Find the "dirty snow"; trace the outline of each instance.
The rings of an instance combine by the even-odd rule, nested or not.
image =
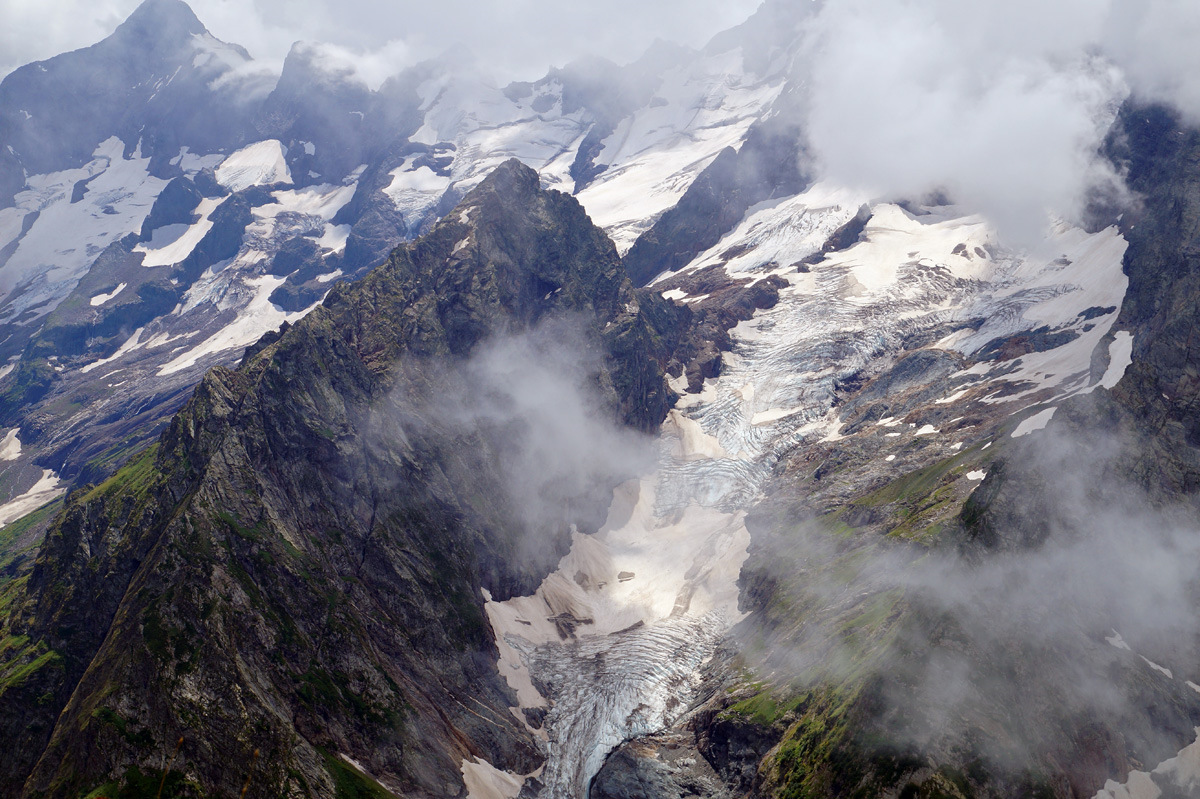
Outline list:
[[[516,799],[525,783],[527,778],[519,777],[497,769],[484,759],[476,757],[472,759],[464,759],[461,768],[467,792],[467,799]]]
[[[54,471],[44,468],[42,476],[31,488],[19,496],[0,506],[0,527],[3,527],[37,509],[49,502],[66,493],[67,489]]]
[[[20,457],[22,449],[22,444],[18,437],[20,432],[19,427],[8,432],[0,443],[0,461],[13,461]]]

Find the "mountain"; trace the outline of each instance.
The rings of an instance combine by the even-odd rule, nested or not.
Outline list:
[[[1141,200],[1125,210],[1092,206],[1086,226],[1058,220],[1040,243],[1013,250],[985,219],[943,197],[885,198],[822,181],[804,140],[806,82],[795,30],[804,9],[775,1],[698,51],[660,43],[628,66],[581,59],[536,81],[495,87],[462,51],[410,67],[372,91],[332,49],[299,42],[276,77],[263,75],[242,48],[216,41],[182,2],[149,0],[105,42],[17,70],[0,84],[0,346],[8,363],[0,377],[0,684],[3,793],[16,796],[573,797],[950,797],[1186,795],[1196,786],[1195,561],[1194,231],[1196,131],[1175,110],[1126,99],[1102,153]]]
[[[451,372],[493,333],[535,329],[561,317],[599,348],[593,379],[605,388],[603,411],[636,428],[655,428],[666,415],[670,348],[654,323],[681,314],[660,297],[634,292],[611,244],[570,197],[539,190],[537,174],[514,161],[502,165],[427,235],[355,285],[334,291],[314,313],[258,345],[237,371],[211,371],[157,444],[105,483],[71,493],[27,581],[28,604],[13,610],[8,664],[29,663],[5,692],[10,738],[5,792],[32,791],[89,792],[126,763],[131,784],[147,774],[164,741],[185,738],[188,772],[206,792],[236,792],[247,775],[229,765],[259,760],[252,795],[332,795],[337,781],[364,769],[397,792],[453,793],[461,758],[474,753],[518,771],[533,770],[536,747],[507,711],[508,690],[493,666],[495,647],[476,599],[480,584],[499,597],[532,589],[565,549],[570,510],[550,532],[525,527],[519,510],[501,502],[507,430],[411,421],[459,392],[478,390]],[[527,550],[523,535],[551,535],[543,548]]]
[[[459,52],[420,64],[369,90],[346,63],[319,44],[296,44],[277,79],[265,76],[242,48],[215,40],[182,2],[148,0],[110,37],[97,45],[16,70],[0,84],[0,140],[11,185],[0,212],[0,385],[0,422],[20,445],[16,459],[0,463],[0,518],[8,518],[49,493],[108,476],[123,459],[155,438],[209,366],[236,364],[243,349],[264,333],[305,314],[339,281],[361,277],[399,244],[427,231],[491,171],[513,156],[539,170],[544,186],[573,192],[624,252],[725,150],[736,146],[779,97],[787,69],[786,58],[760,72],[743,72],[738,36],[701,52],[661,45],[627,68],[585,60],[551,72],[543,81],[496,88]],[[743,205],[775,191],[767,185],[735,188]],[[775,144],[776,161],[790,152]]]

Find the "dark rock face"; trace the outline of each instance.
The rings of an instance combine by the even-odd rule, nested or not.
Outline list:
[[[331,72],[320,63],[320,53],[311,45],[296,43],[288,54],[277,86],[266,100],[259,114],[257,127],[261,136],[279,139],[287,144],[289,168],[307,184],[311,172],[326,180],[339,180],[370,156],[365,151],[374,141],[367,128],[366,114],[371,108],[371,93],[348,68]],[[304,142],[321,144],[310,155],[303,146]]]
[[[801,172],[801,136],[798,127],[772,120],[752,128],[740,150],[726,149],[701,173],[676,206],[663,214],[653,227],[639,238],[626,256],[626,268],[636,285],[644,285],[661,272],[678,270],[717,242],[738,223],[752,205],[772,197],[791,195],[802,191],[808,179]]]
[[[723,799],[730,796],[715,773],[706,762],[693,756],[689,751],[667,750],[678,757],[661,757],[664,752],[636,744],[623,747],[610,756],[593,782],[589,795],[593,799],[684,799],[691,796],[700,799]]]
[[[601,358],[592,380],[615,417],[638,429],[657,427],[669,406],[663,371],[672,364],[672,335],[653,321],[678,318],[669,302],[633,290],[611,243],[571,197],[539,190],[537,173],[511,161],[496,171],[427,237],[401,250],[359,284],[338,286],[319,310],[252,349],[239,371],[213,370],[154,447],[101,486],[75,492],[49,535],[9,625],[0,677],[4,705],[3,792],[9,795],[74,796],[113,779],[135,784],[139,774],[160,773],[166,750],[176,752],[167,779],[195,783],[206,794],[237,795],[249,777],[248,796],[340,796],[344,784],[371,786],[376,778],[394,792],[423,796],[459,796],[461,759],[475,755],[520,774],[533,771],[540,761],[531,735],[507,710],[515,701],[494,667],[496,656],[478,587],[500,598],[532,590],[561,554],[571,511],[564,511],[559,539],[529,555],[521,520],[502,489],[504,455],[480,432],[416,422],[420,409],[448,386],[444,365],[466,357],[486,338],[568,315],[582,324]]]
[[[185,177],[181,176],[171,180],[156,199],[150,213],[143,224],[141,235],[143,241],[149,241],[155,229],[174,224],[191,224],[196,221],[197,215],[193,213],[204,196],[193,181]]]
[[[1195,344],[1200,323],[1200,260],[1196,246],[1200,238],[1200,172],[1195,165],[1200,152],[1200,132],[1183,126],[1175,113],[1160,107],[1127,106],[1122,112],[1107,147],[1109,157],[1128,173],[1129,186],[1141,194],[1141,206],[1125,220],[1123,231],[1129,243],[1124,268],[1131,282],[1115,328],[1134,334],[1133,363],[1111,393],[1103,391],[1067,403],[1055,418],[1055,425],[1091,457],[1085,456],[1098,485],[1109,493],[1133,492],[1154,502],[1196,504],[1200,478],[1200,354]],[[1047,466],[1046,458],[1016,453],[981,486],[978,499],[966,508],[968,527],[980,541],[999,541],[997,530],[1018,531],[1020,541],[1042,541],[1048,529],[1069,529],[1081,523],[1064,511],[1043,513],[1055,504],[1053,497],[1043,497],[1035,488]]]

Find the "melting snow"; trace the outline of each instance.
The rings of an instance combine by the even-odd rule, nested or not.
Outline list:
[[[154,230],[150,241],[138,244],[133,251],[146,254],[141,265],[147,267],[163,266],[179,263],[187,258],[212,227],[211,213],[223,202],[223,198],[203,198],[195,210],[201,217],[191,225],[180,224],[163,226]]]
[[[1058,408],[1052,407],[1043,410],[1021,421],[1011,434],[1011,438],[1018,438],[1045,428],[1051,420]]]
[[[9,431],[0,443],[0,461],[12,461],[19,458],[22,450],[22,446],[18,436],[20,431],[19,428]]]
[[[467,791],[467,799],[516,799],[525,783],[527,778],[519,777],[497,769],[484,759],[476,757],[472,760],[464,759],[461,768]]]
[[[267,185],[279,183],[293,183],[285,158],[287,150],[279,140],[269,139],[246,146],[226,158],[216,170],[216,178],[219,183],[234,192],[258,185]]]
[[[112,292],[98,294],[90,299],[90,306],[97,307],[103,305],[114,298],[129,285],[125,282],[121,282]]]
[[[55,472],[44,468],[42,477],[27,491],[21,495],[0,506],[0,527],[3,527],[50,502],[66,492],[66,487],[61,485],[61,481]]]
[[[969,481],[981,481],[985,479],[987,475],[986,471],[981,470],[969,471],[966,476]]]

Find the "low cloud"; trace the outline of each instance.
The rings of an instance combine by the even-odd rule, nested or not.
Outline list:
[[[1114,746],[1120,758],[1127,742],[1132,756],[1149,757],[1149,768],[1194,740],[1193,723],[1200,701],[1188,681],[1200,684],[1200,620],[1194,610],[1200,598],[1200,532],[1192,508],[1163,505],[1123,478],[1129,443],[1102,434],[1073,432],[1053,425],[1005,453],[1018,480],[1007,487],[991,509],[999,538],[958,548],[958,535],[931,551],[859,539],[854,550],[815,523],[776,535],[789,554],[769,576],[787,586],[789,601],[804,609],[802,626],[765,633],[752,627],[743,631],[763,654],[759,669],[779,682],[858,681],[871,657],[884,682],[874,711],[892,743],[914,745],[925,752],[949,752],[974,739],[977,756],[1012,775],[1037,762],[1056,761],[1073,768],[1078,758],[1098,754],[1086,747]],[[882,623],[895,607],[906,611],[890,633],[867,639],[865,625]],[[1118,744],[1079,732],[1105,723],[1125,738]]]
[[[1102,176],[1094,156],[1125,92],[1119,71],[1087,50],[1099,30],[1071,24],[1075,18],[1087,18],[1086,3],[1063,0],[1048,4],[993,2],[962,4],[941,0],[866,2],[862,0],[829,1],[807,32],[812,74],[808,135],[826,176],[889,197],[916,199],[937,192],[992,219],[1006,239],[1025,246],[1039,240],[1052,213],[1069,215],[1078,209],[1088,187]]]
[[[759,0],[665,0],[653,3],[613,0],[603,3],[564,3],[553,0],[451,0],[438,4],[410,2],[382,4],[368,0],[316,0],[235,2],[231,0],[192,0],[189,5],[216,37],[245,46],[253,56],[278,68],[294,41],[320,41],[384,66],[390,73],[460,45],[472,50],[500,82],[541,78],[549,68],[591,53],[623,63],[637,58],[656,38],[699,47],[711,36],[748,18]],[[0,76],[23,64],[94,43],[108,34],[138,6],[138,0],[49,0],[43,4],[20,0],[0,0],[0,50],[4,55]],[[372,78],[383,66],[373,66],[369,71]]]

